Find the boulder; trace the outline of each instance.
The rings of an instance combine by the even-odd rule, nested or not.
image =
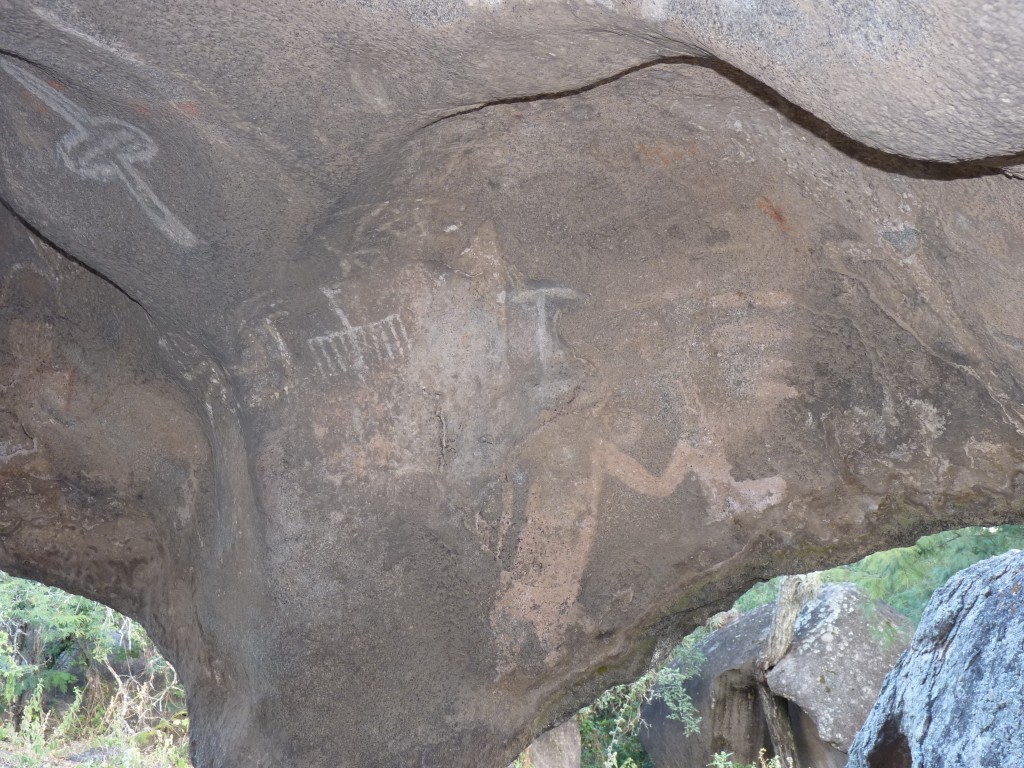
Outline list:
[[[845,753],[849,748],[879,693],[883,680],[909,644],[913,628],[912,622],[881,601],[873,600],[853,584],[825,584],[816,598],[807,603],[799,614],[794,641],[786,655],[767,673],[767,681],[772,693],[799,707],[815,726],[818,739]],[[808,760],[804,763],[818,767],[819,762]]]
[[[828,583],[799,610],[790,647],[765,676],[772,696],[784,703],[800,764],[817,768],[842,768],[846,762],[846,752],[875,700],[884,678],[910,641],[911,623],[884,603],[871,599],[853,584]],[[658,768],[699,768],[708,764],[716,751],[733,752],[737,761],[752,762],[761,748],[772,749],[761,705],[756,694],[757,664],[770,634],[774,608],[764,605],[709,636],[701,646],[707,659],[700,675],[685,685],[703,718],[701,732],[687,737],[681,724],[667,717],[666,705],[656,698],[642,712],[648,727],[641,730],[641,740]]]
[[[885,679],[883,689],[850,750],[849,768],[962,768],[966,766],[1024,766],[1024,739],[1020,728],[1024,720],[1024,552],[1015,550],[980,562],[957,574],[931,596],[909,649]]]
[[[581,756],[581,737],[578,720],[574,717],[542,734],[535,739],[521,757],[521,768],[580,768]]]
[[[688,737],[681,722],[670,718],[666,704],[657,694],[641,708],[640,741],[657,768],[701,768],[711,762],[712,755],[720,751],[732,752],[737,762],[747,763],[756,759],[760,749],[772,747],[756,689],[756,662],[761,650],[767,643],[772,624],[773,606],[764,604],[709,635],[700,646],[705,659],[699,675],[683,683],[701,718],[701,731]]]

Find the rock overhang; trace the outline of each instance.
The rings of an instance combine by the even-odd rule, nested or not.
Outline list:
[[[83,8],[13,5],[3,38],[0,192],[6,204],[3,283],[5,412],[3,565],[111,601],[144,619],[191,684],[198,764],[371,764],[496,763],[599,687],[642,669],[660,635],[689,626],[758,576],[839,561],[951,524],[1019,519],[1020,412],[1019,199],[1018,183],[978,166],[922,163],[868,149],[841,134],[927,160],[981,159],[1018,150],[1013,126],[966,74],[974,58],[932,51],[943,38],[997,51],[1014,42],[948,26],[963,10],[931,5],[924,24],[886,5],[868,25],[807,11],[798,35],[769,35],[799,12],[779,4],[744,22],[724,5],[356,6],[342,10],[263,3],[237,15],[141,6],[130,21],[102,2]],[[1000,129],[966,132],[924,109],[929,77]],[[855,68],[845,34],[861,29],[885,31]],[[707,52],[746,70],[702,67],[678,58]],[[1006,10],[978,10],[974,23],[996,28]],[[991,82],[1004,82],[1017,64],[1008,56]],[[839,132],[781,99],[779,93],[828,120]],[[816,28],[832,46],[808,45]]]

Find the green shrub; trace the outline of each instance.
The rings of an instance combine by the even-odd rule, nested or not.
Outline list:
[[[616,686],[608,690],[590,706],[580,711],[579,716],[583,752],[581,768],[651,768],[651,763],[639,740],[639,733],[642,725],[641,707],[652,698],[656,690],[669,709],[669,717],[682,722],[688,734],[698,732],[700,717],[682,683],[699,673],[705,659],[698,646],[707,633],[698,631],[687,638],[675,648],[667,664],[660,668],[648,672],[632,684]]]
[[[108,755],[102,765],[126,768],[188,768],[185,694],[171,665],[162,658],[140,626],[111,609],[54,588],[0,574],[0,747],[21,768],[38,768],[71,749],[101,749]]]
[[[912,546],[877,552],[855,563],[822,571],[822,580],[826,582],[853,582],[873,598],[884,601],[916,624],[933,592],[944,584],[951,576],[975,563],[1015,548],[1024,548],[1024,526],[1001,526],[997,527],[975,527],[943,532],[922,538]],[[736,601],[734,608],[742,613],[774,601],[781,576],[769,581],[758,583]]]
[[[732,753],[720,752],[714,755],[712,763],[709,764],[708,768],[784,768],[781,759],[777,756],[770,758],[766,758],[766,750],[761,749],[757,762],[747,764],[737,763],[732,760]],[[792,768],[792,762],[787,760],[787,767]]]

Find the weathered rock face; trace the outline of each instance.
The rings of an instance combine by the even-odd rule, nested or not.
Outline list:
[[[707,766],[716,752],[731,752],[737,762],[745,763],[755,761],[761,748],[771,751],[770,737],[755,686],[756,660],[767,642],[772,623],[773,607],[765,604],[710,635],[702,645],[705,661],[698,676],[686,681],[684,685],[700,716],[701,728],[699,733],[687,736],[681,723],[669,718],[669,710],[661,698],[655,697],[642,708],[641,714],[645,724],[640,731],[641,743],[658,768],[669,766]]]
[[[1021,738],[1021,724],[1024,720],[1024,700],[1021,696],[1021,681],[1024,677],[1024,552],[1016,550],[971,566],[950,579],[929,601],[910,648],[885,680],[884,688],[850,751],[849,768],[952,768],[956,766],[1004,766],[1024,764],[1024,742]]]
[[[574,717],[541,735],[531,743],[524,756],[523,768],[580,768],[582,747],[578,720]]]
[[[813,722],[820,740],[846,753],[878,695],[883,681],[910,642],[913,623],[884,603],[873,600],[852,584],[829,584],[824,586],[818,596],[802,608],[798,619],[793,643],[786,655],[767,672],[767,682],[774,694],[796,704]],[[810,759],[806,764],[819,765]]]
[[[1019,519],[1022,447],[1021,186],[975,165],[941,167],[888,156],[852,141],[758,85],[758,77],[854,139],[913,158],[995,161],[1024,149],[1020,10],[1011,4],[882,2],[861,11],[829,4],[664,2],[540,3],[258,0],[243,5],[89,2],[5,0],[0,27],[0,430],[0,567],[101,599],[142,619],[177,666],[190,691],[195,762],[208,766],[461,765],[505,765],[538,732],[608,685],[637,674],[661,639],[689,628],[757,577],[845,560],[947,525]]]
[[[911,623],[884,603],[872,600],[852,584],[828,584],[799,611],[792,642],[784,656],[767,671],[766,679],[772,695],[785,701],[801,765],[842,768],[846,765],[846,753],[877,697],[884,678],[910,642]],[[715,752],[732,752],[739,763],[756,762],[760,748],[773,752],[757,692],[758,660],[763,656],[773,619],[773,606],[762,606],[709,636],[702,647],[706,660],[700,674],[685,684],[701,716],[701,732],[687,736],[681,723],[669,718],[665,703],[656,697],[642,710],[647,727],[641,730],[641,740],[658,768],[700,768],[709,764]]]

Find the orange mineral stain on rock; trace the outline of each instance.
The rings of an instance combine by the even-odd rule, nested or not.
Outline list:
[[[672,145],[662,142],[652,145],[641,143],[637,145],[637,149],[642,159],[654,162],[659,162],[667,168],[678,162],[695,156],[697,152],[697,142],[692,140],[683,145]]]
[[[77,377],[77,368],[71,368],[67,375],[67,379],[65,387],[64,409],[65,411],[69,410],[74,396]]]
[[[765,197],[759,197],[757,201],[757,205],[762,212],[773,219],[784,233],[789,234],[793,231],[781,209]]]
[[[46,104],[26,89],[21,91],[20,98],[24,101],[36,112],[44,115],[50,111]]]
[[[201,113],[197,104],[193,102],[176,102],[171,105],[183,114],[190,118],[198,118]]]

